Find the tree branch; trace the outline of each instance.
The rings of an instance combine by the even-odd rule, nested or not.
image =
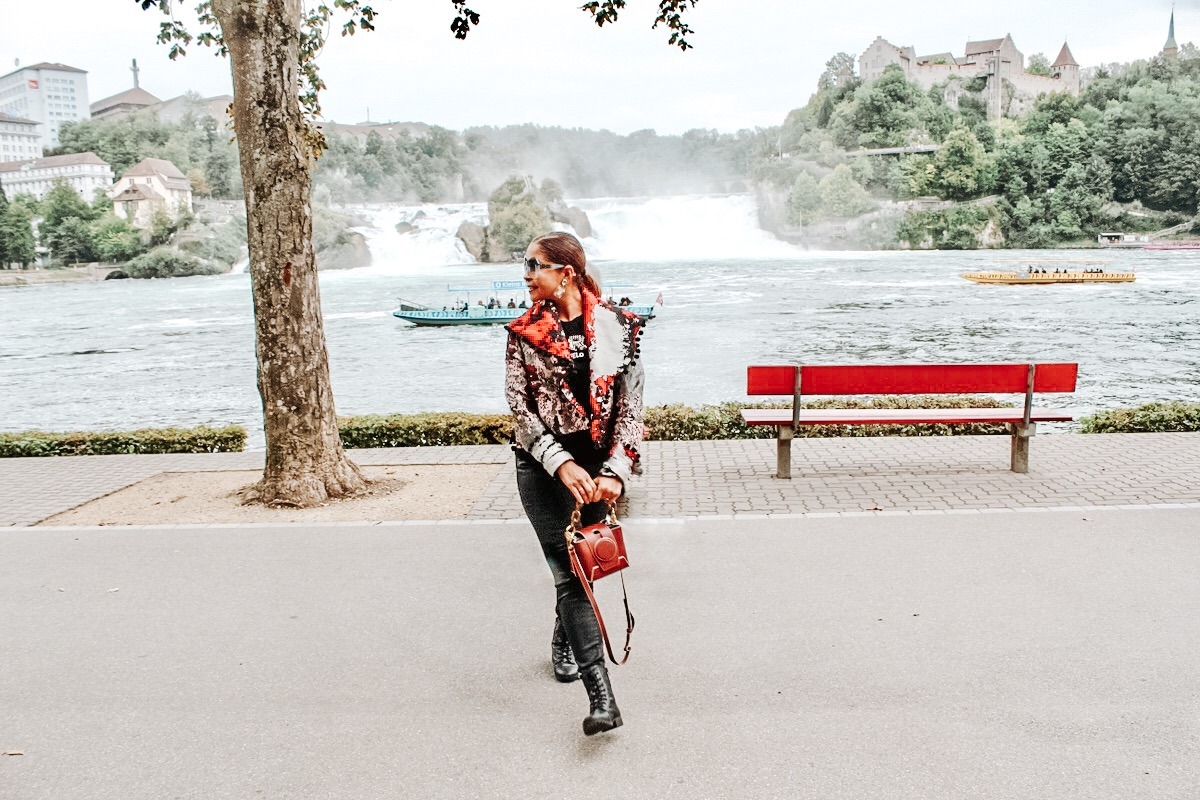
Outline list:
[[[672,32],[667,44],[678,46],[683,52],[693,47],[685,38],[694,32],[683,18],[683,14],[695,7],[699,0],[659,0],[659,13],[651,29],[657,29],[660,24],[664,25]],[[626,0],[594,0],[582,4],[581,9],[591,15],[598,26],[617,21],[620,11],[626,7]]]

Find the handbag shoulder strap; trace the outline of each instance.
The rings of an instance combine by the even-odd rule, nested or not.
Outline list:
[[[610,660],[617,665],[622,665],[626,663],[630,655],[631,649],[631,635],[635,625],[635,620],[630,610],[624,579],[623,570],[620,575],[622,585],[623,597],[627,626],[623,657],[619,660],[615,657],[599,607],[592,591],[591,583],[585,578],[585,574],[572,543],[568,542],[568,549],[571,561],[572,570],[580,581],[587,596],[596,617],[603,640]]]

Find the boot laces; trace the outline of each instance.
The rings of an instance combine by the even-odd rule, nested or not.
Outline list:
[[[612,696],[603,675],[598,671],[589,670],[582,675],[583,679],[588,690],[592,711],[600,710],[611,704]]]

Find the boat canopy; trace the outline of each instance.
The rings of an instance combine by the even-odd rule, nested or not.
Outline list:
[[[483,292],[500,291],[523,290],[526,288],[524,281],[519,280],[511,281],[493,281],[491,287],[454,287],[448,284],[447,289],[448,292]]]

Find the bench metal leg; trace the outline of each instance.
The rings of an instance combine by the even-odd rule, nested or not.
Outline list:
[[[1036,423],[1029,423],[1028,425],[1011,423],[1006,425],[1011,435],[1011,471],[1023,474],[1028,473],[1029,449],[1029,439],[1036,434]]]
[[[793,435],[793,428],[789,426],[777,426],[777,469],[776,478],[791,479],[791,446]]]

